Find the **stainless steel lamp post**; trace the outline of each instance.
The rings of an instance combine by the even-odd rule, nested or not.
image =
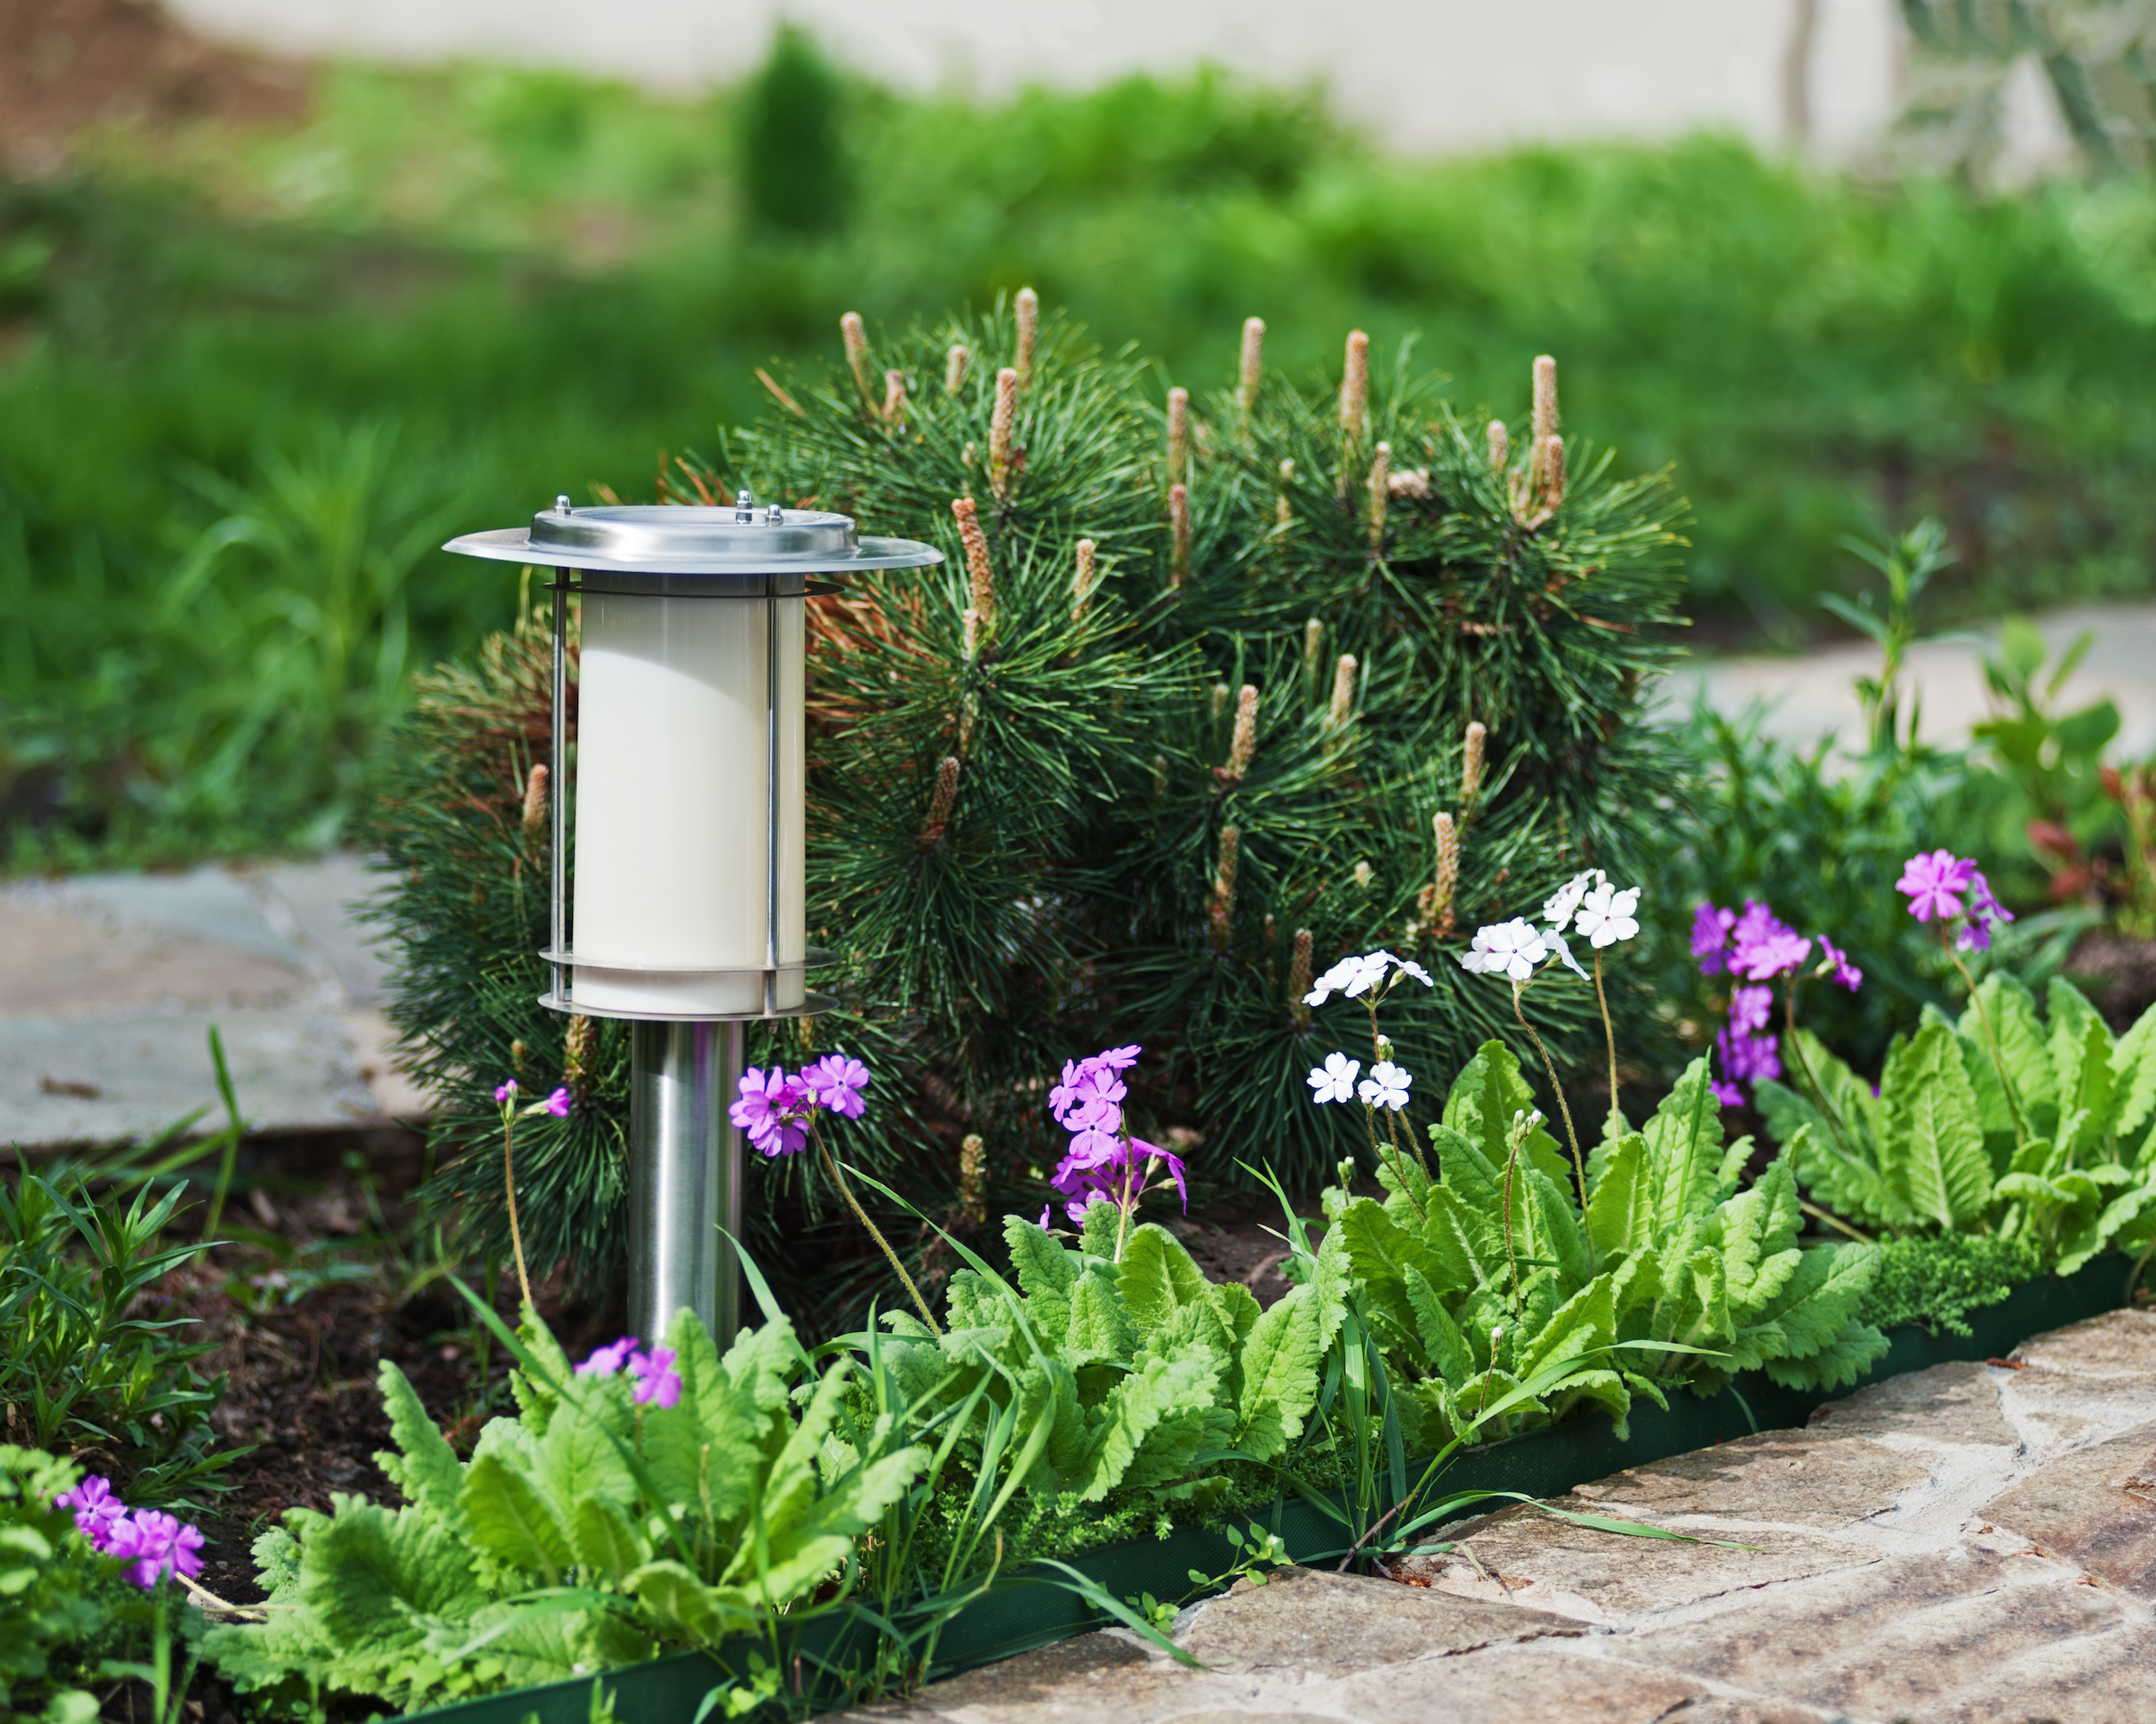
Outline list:
[[[681,1307],[695,1310],[723,1347],[739,1323],[737,1240],[743,1231],[741,1143],[726,1115],[743,1070],[745,1024],[824,1011],[833,1002],[807,989],[804,973],[822,957],[805,939],[804,599],[838,588],[809,577],[938,563],[942,553],[912,541],[860,538],[848,516],[755,507],[745,491],[734,507],[572,507],[565,496],[525,527],[470,534],[450,542],[452,552],[553,569],[551,939],[542,955],[554,968],[550,1009],[632,1021],[630,1321],[635,1334],[656,1339]],[[567,606],[581,600],[581,645],[573,781],[567,733]],[[573,862],[567,809],[576,802]]]

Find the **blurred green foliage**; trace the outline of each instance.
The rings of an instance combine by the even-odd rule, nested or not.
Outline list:
[[[1030,283],[1109,342],[1139,340],[1169,376],[1202,388],[1231,375],[1243,316],[1272,321],[1268,359],[1297,375],[1333,360],[1350,326],[1386,349],[1411,331],[1462,405],[1507,402],[1535,352],[1563,360],[1568,409],[1616,442],[1636,472],[1671,464],[1696,513],[1692,601],[1722,633],[1796,641],[1820,624],[1815,594],[1860,580],[1842,538],[1938,514],[1960,558],[1929,594],[1941,616],[2146,587],[2156,505],[2140,476],[2156,438],[2156,191],[2128,177],[1988,200],[1945,181],[1874,184],[1765,159],[1734,140],[1530,151],[1439,165],[1386,159],[1332,120],[1318,92],[1253,90],[1212,73],[978,103],[902,98],[826,69],[792,36],[745,91],[674,104],[550,71],[326,69],[302,122],[150,140],[118,131],[84,145],[74,177],[0,188],[0,841],[18,869],[328,841],[365,796],[368,744],[400,697],[396,670],[468,648],[514,613],[514,583],[426,551],[427,534],[514,521],[556,494],[651,495],[661,460],[765,406],[752,367],[824,344],[843,309],[890,327]],[[844,217],[813,233],[755,219],[783,208]]]
[[[782,27],[767,64],[745,86],[740,107],[740,179],[745,208],[759,225],[802,235],[830,233],[845,226],[852,186],[841,132],[846,95],[842,80],[818,53],[812,40],[796,28]]]

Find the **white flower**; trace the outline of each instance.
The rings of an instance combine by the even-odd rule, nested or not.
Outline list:
[[[1525,920],[1517,918],[1508,923],[1483,927],[1474,935],[1469,952],[1460,956],[1462,966],[1472,972],[1501,975],[1517,982],[1530,980],[1536,966],[1550,955],[1542,935]]]
[[[1359,974],[1346,985],[1343,991],[1348,998],[1357,997],[1382,981],[1390,966],[1399,962],[1388,951],[1379,949],[1352,961],[1360,966]]]
[[[1636,916],[1641,894],[1639,887],[1613,892],[1604,883],[1587,893],[1580,909],[1577,932],[1589,938],[1596,950],[1636,937],[1641,931]]]
[[[1598,869],[1580,873],[1545,902],[1542,912],[1550,928],[1561,931],[1566,928],[1590,887],[1605,882],[1605,877]]]
[[[1584,980],[1590,980],[1587,973],[1570,951],[1568,944],[1563,936],[1554,929],[1543,932],[1542,938],[1553,955]]]
[[[1307,1080],[1314,1093],[1315,1103],[1346,1102],[1353,1099],[1355,1078],[1360,1069],[1360,1061],[1349,1060],[1343,1053],[1337,1051],[1329,1055],[1324,1066],[1311,1069]]]
[[[1399,970],[1428,987],[1434,986],[1434,980],[1427,970],[1417,962],[1407,960],[1396,960]]]
[[[1305,1004],[1312,1006],[1321,1005],[1334,993],[1345,987],[1360,974],[1363,961],[1360,957],[1351,956],[1337,962],[1317,980],[1309,993],[1305,996]]]
[[[1411,1074],[1390,1061],[1382,1061],[1372,1066],[1370,1076],[1362,1081],[1358,1089],[1359,1099],[1368,1106],[1401,1110],[1407,1105],[1409,1087],[1412,1081]]]

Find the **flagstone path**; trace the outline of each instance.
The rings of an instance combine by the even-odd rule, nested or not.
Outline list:
[[[1447,1529],[1458,1549],[1399,1559],[1393,1580],[1295,1569],[1184,1611],[1175,1638],[1206,1667],[1188,1670],[1125,1631],[1091,1634],[933,1685],[913,1699],[846,1714],[860,1724],[2144,1724],[2156,1717],[2156,1315],[2122,1310],[2035,1338],[2003,1364],[1949,1364],[1895,1379],[1820,1409],[1805,1428],[1770,1432],[1629,1471],[1577,1488],[1563,1504],[1725,1542],[1679,1543],[1592,1532],[1522,1506]]]
[[[381,1005],[383,964],[350,911],[375,883],[359,858],[340,856],[314,862],[231,869],[209,865],[180,875],[110,874],[0,887],[0,1146],[109,1141],[154,1130],[199,1108],[211,1108],[203,1130],[223,1123],[207,1042],[210,1026],[219,1029],[243,1115],[252,1127],[281,1132],[318,1130],[424,1114],[427,1100],[393,1071]]]

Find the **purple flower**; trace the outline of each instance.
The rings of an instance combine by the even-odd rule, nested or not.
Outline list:
[[[1730,930],[1736,919],[1735,913],[1704,902],[1696,907],[1691,937],[1691,955],[1700,961],[1702,974],[1710,976],[1722,974],[1727,964],[1723,954],[1728,945]]]
[[[1773,997],[1772,989],[1765,986],[1739,986],[1732,992],[1728,1019],[1731,1031],[1742,1034],[1764,1030],[1770,1020]]]
[[[767,1072],[752,1067],[745,1073],[738,1084],[738,1099],[731,1105],[728,1117],[734,1126],[747,1132],[752,1147],[767,1158],[797,1153],[808,1140],[803,1105],[808,1094],[801,1083],[776,1065]]]
[[[104,1552],[132,1563],[128,1577],[139,1586],[146,1590],[168,1573],[191,1578],[201,1572],[203,1536],[198,1528],[178,1522],[171,1514],[144,1509],[115,1524]]]
[[[611,1375],[619,1372],[638,1346],[638,1337],[626,1336],[614,1343],[595,1348],[585,1360],[575,1366],[574,1374],[591,1374]]]
[[[1798,967],[1810,953],[1810,942],[1779,920],[1765,905],[1748,899],[1743,914],[1736,918],[1732,930],[1729,973],[1756,982],[1768,980]]]
[[[1142,1051],[1142,1044],[1130,1044],[1125,1046],[1107,1049],[1094,1057],[1100,1070],[1111,1073],[1125,1070],[1134,1067]]]
[[[1724,1107],[1734,1107],[1741,1105],[1744,1100],[1743,1092],[1735,1084],[1717,1080],[1710,1081],[1709,1088],[1719,1105]]]
[[[860,1117],[866,1109],[860,1092],[870,1082],[870,1075],[863,1062],[840,1054],[827,1055],[800,1074],[799,1081],[805,1086],[816,1105],[850,1119]]]
[[[1823,933],[1818,937],[1824,962],[1822,972],[1830,976],[1832,980],[1853,992],[1858,990],[1862,981],[1862,971],[1848,962],[1846,952],[1837,949]]]
[[[632,1397],[636,1404],[655,1403],[662,1409],[670,1409],[679,1402],[682,1381],[674,1362],[676,1356],[673,1349],[657,1345],[649,1351],[632,1354],[627,1363],[638,1379]]]
[[[555,1117],[566,1117],[570,1111],[570,1092],[564,1087],[557,1087],[538,1107]]]
[[[1053,1188],[1073,1201],[1067,1206],[1075,1221],[1082,1219],[1083,1210],[1095,1201],[1115,1201],[1127,1195],[1135,1196],[1152,1175],[1154,1162],[1164,1163],[1187,1208],[1187,1193],[1184,1163],[1178,1157],[1143,1140],[1114,1138],[1105,1134],[1087,1133],[1074,1138],[1071,1149],[1050,1177]]]
[[[1960,932],[1955,942],[1958,950],[1988,951],[1991,943],[1991,929],[1995,924],[2010,924],[2016,918],[1995,899],[1984,874],[1970,865],[1968,924]]]
[[[1732,1082],[1754,1083],[1779,1078],[1783,1072],[1779,1058],[1779,1038],[1773,1036],[1746,1036],[1727,1027],[1718,1034],[1715,1046],[1724,1077]]]
[[[1964,906],[1957,894],[1969,888],[1975,873],[1974,862],[1960,858],[1941,848],[1926,855],[1921,852],[1909,859],[1895,889],[1910,896],[1910,912],[1921,922],[1961,915]]]
[[[498,1103],[508,1103],[518,1093],[519,1086],[515,1080],[511,1079],[498,1086],[494,1092],[494,1099]]]
[[[73,1509],[76,1528],[100,1553],[106,1551],[111,1528],[128,1515],[126,1506],[112,1491],[108,1478],[92,1474],[55,1499],[55,1506]]]

